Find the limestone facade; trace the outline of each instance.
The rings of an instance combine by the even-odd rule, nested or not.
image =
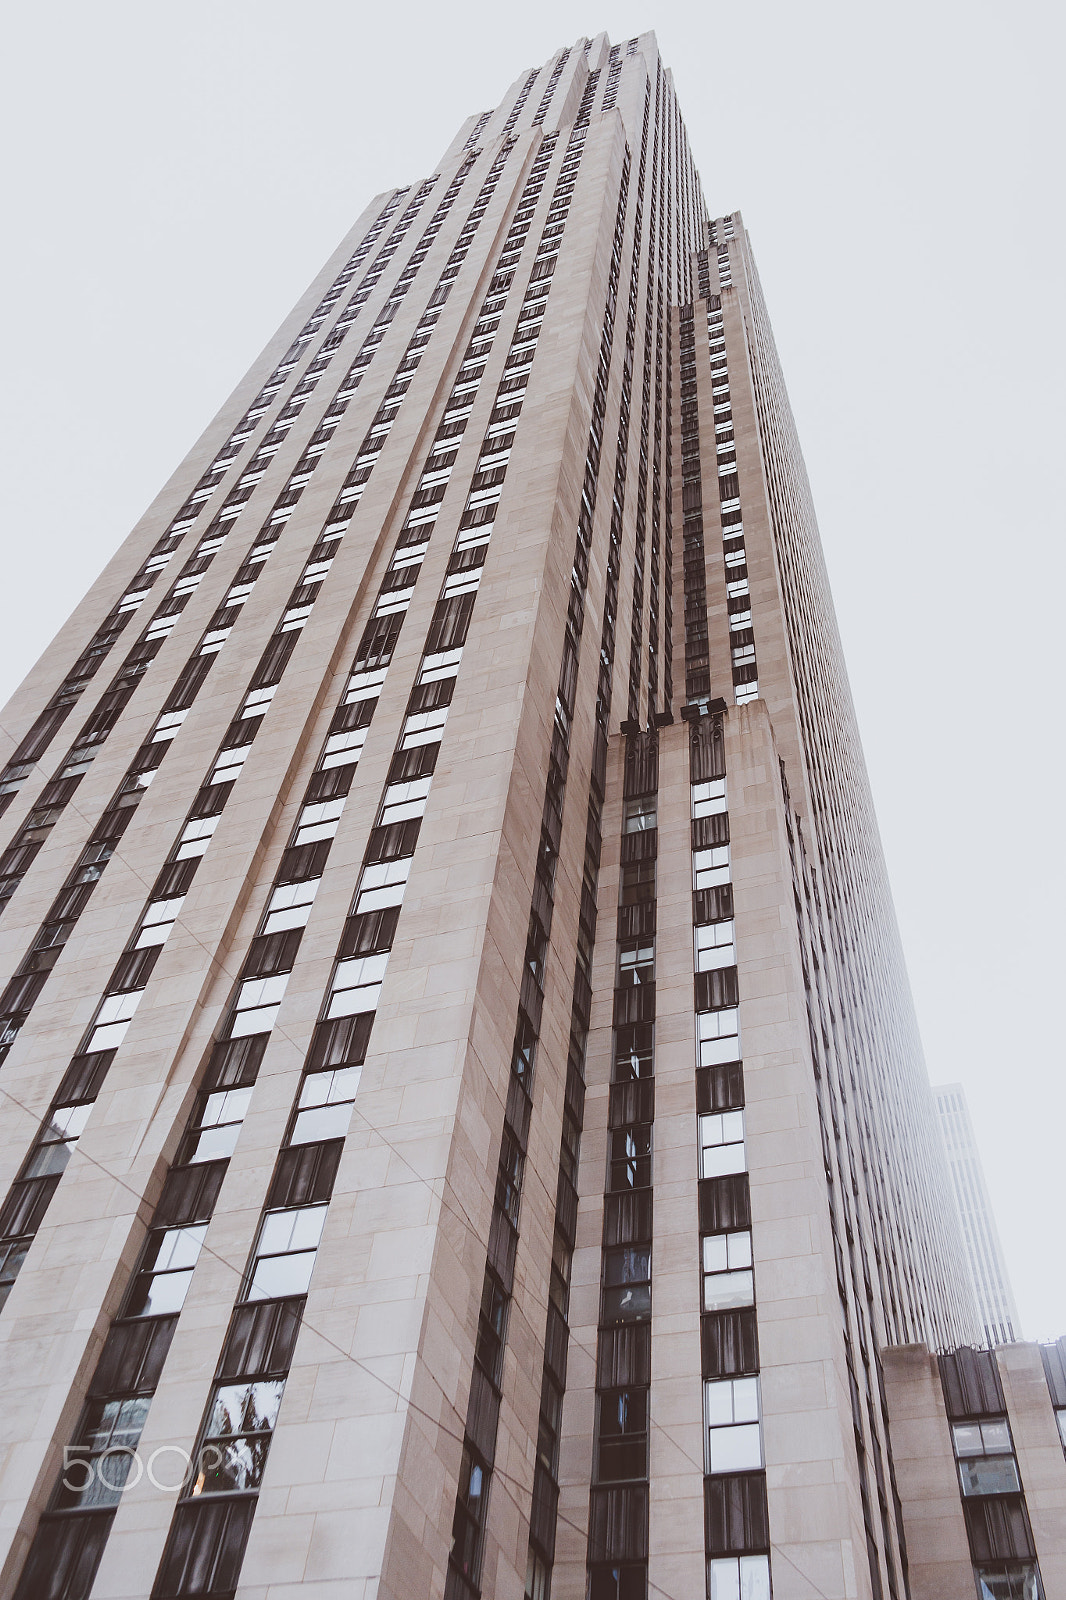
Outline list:
[[[468,119],[428,180],[375,199],[6,708],[0,827],[1,1287],[0,1334],[9,1400],[0,1423],[0,1588],[22,1600],[334,1600],[642,1600],[647,1595],[843,1600],[906,1593],[902,1469],[882,1403],[884,1346],[972,1338],[970,1303],[806,479],[740,215],[709,219],[668,72],[649,33],[619,44],[584,38],[517,80],[496,109]]]

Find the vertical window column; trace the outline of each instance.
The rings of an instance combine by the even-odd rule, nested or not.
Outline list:
[[[493,1210],[459,1484],[453,1519],[453,1540],[445,1592],[446,1600],[465,1600],[479,1594],[488,1502],[498,1427],[503,1358],[512,1290],[534,1073],[543,1001],[543,978],[554,906],[554,888],[560,841],[595,506],[628,189],[628,158],[621,183],[578,529],[535,876]],[[584,123],[572,131],[533,270],[533,283],[554,270],[562,225],[568,215],[585,138]],[[538,1584],[548,1542],[548,1519],[554,1539],[555,1496],[542,1479],[539,1493],[548,1497],[540,1508],[541,1550],[532,1560],[530,1582]],[[555,1267],[568,1274],[569,1252],[564,1249]],[[550,1411],[551,1429],[558,1430],[558,1415]],[[544,1446],[549,1460],[555,1447],[550,1441]]]
[[[649,1463],[648,1439],[651,1367],[655,977],[658,735],[654,732],[627,736],[626,747],[613,1020],[612,1078],[608,1112],[608,1159],[604,1199],[601,1301],[597,1347],[596,1424],[589,1520],[589,1600],[645,1600],[648,1579]]]
[[[759,697],[759,688],[746,551],[744,537],[733,417],[720,296],[711,296],[707,303],[707,326],[711,368],[718,482],[721,514],[734,700],[738,706]]]
[[[964,1348],[938,1357],[940,1374],[978,1596],[998,1600],[1044,1600],[1045,1594],[995,1351]]]
[[[710,695],[710,674],[702,488],[702,470],[699,437],[699,409],[696,371],[694,315],[692,306],[683,306],[678,311],[680,370],[683,543],[683,574],[685,605],[685,639],[686,699],[706,709]]]
[[[690,723],[693,954],[696,1051],[697,1149],[705,1467],[705,1510],[708,1600],[770,1600],[769,1536],[761,1421],[759,1366],[749,1184],[744,1122],[744,1082],[740,1043],[737,975],[722,718],[705,715]]]

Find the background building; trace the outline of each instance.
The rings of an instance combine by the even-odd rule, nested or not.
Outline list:
[[[1062,1340],[1050,1346],[1015,1343],[990,1351],[964,1348],[935,1358],[924,1346],[898,1347],[885,1352],[886,1394],[909,1558],[909,1591],[913,1600],[972,1600],[975,1584],[980,1600],[1036,1600],[1062,1592],[1066,1580],[1066,1371]]]
[[[4,1589],[20,1596],[513,1596],[634,1600],[651,1593],[719,1600],[905,1594],[904,1526],[879,1350],[892,1343],[949,1347],[978,1337],[804,470],[748,241],[738,214],[709,221],[668,74],[650,36],[582,41],[519,79],[498,108],[467,120],[430,179],[376,199],[8,706],[0,898],[3,1137]]]
[[[959,1084],[935,1086],[933,1093],[966,1251],[974,1298],[989,1346],[1011,1342],[1021,1336],[1017,1310],[963,1087]]]

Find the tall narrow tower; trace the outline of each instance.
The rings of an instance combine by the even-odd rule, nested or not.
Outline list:
[[[810,499],[748,240],[738,214],[709,221],[669,76],[650,33],[619,45],[584,39],[518,80],[497,108],[467,121],[429,179],[374,201],[7,707],[0,875],[3,1364],[2,1588],[22,1600],[283,1600],[549,1600],[903,1596],[906,1566],[878,1349],[894,1342],[952,1346],[975,1326]]]

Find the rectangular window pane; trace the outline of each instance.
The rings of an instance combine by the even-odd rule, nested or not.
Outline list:
[[[708,1589],[710,1600],[770,1600],[771,1593],[770,1584],[769,1557],[762,1555],[752,1556],[714,1558],[708,1564]]]
[[[1013,1455],[981,1457],[959,1462],[960,1485],[964,1496],[1016,1493],[1020,1490],[1019,1476]]]
[[[342,1102],[335,1105],[311,1108],[297,1113],[289,1143],[293,1145],[318,1142],[333,1138],[342,1137],[346,1134],[351,1121],[353,1106],[351,1102]]]
[[[306,1293],[315,1261],[317,1250],[312,1250],[258,1259],[254,1268],[248,1298],[253,1300],[279,1298]]]

